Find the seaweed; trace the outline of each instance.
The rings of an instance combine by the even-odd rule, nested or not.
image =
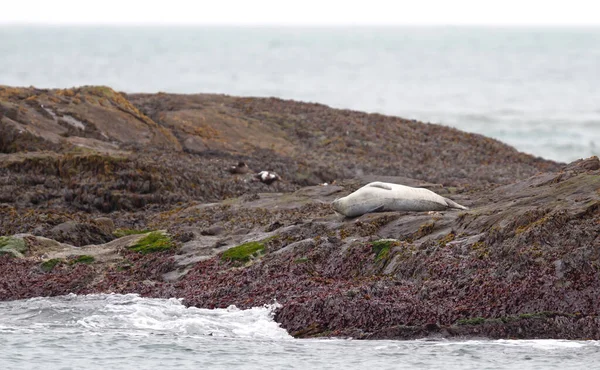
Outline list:
[[[476,318],[462,319],[457,321],[457,325],[481,325],[485,323],[486,321],[486,319],[482,317],[474,317]]]
[[[375,254],[375,260],[377,261],[385,259],[388,257],[392,246],[396,245],[397,241],[392,239],[384,239],[372,242],[372,249]]]
[[[94,262],[95,260],[96,259],[92,256],[88,255],[80,255],[73,259],[68,263],[72,264],[76,264],[79,263],[90,264]]]
[[[54,258],[45,261],[41,263],[40,267],[44,272],[48,272],[52,271],[55,267],[55,266],[64,261],[62,259]]]
[[[225,261],[229,261],[248,262],[251,258],[259,255],[265,248],[264,242],[252,241],[254,242],[248,242],[229,249],[222,254],[221,259]]]
[[[144,254],[164,251],[172,249],[175,245],[171,238],[160,232],[156,231],[150,233],[141,239],[135,244],[129,248],[130,250]]]
[[[0,254],[5,254],[3,253],[11,254],[17,257],[22,257],[23,254],[27,252],[28,248],[26,243],[23,239],[19,238],[11,237],[0,237]]]

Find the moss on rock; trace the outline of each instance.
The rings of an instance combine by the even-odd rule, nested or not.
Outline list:
[[[249,261],[253,257],[258,256],[265,248],[264,243],[256,241],[252,242],[248,242],[232,248],[226,251],[222,254],[221,259],[225,261],[232,261],[245,262]]]
[[[156,252],[165,251],[174,248],[175,245],[171,238],[161,232],[155,231],[156,232],[151,232],[147,235],[139,240],[137,243],[130,247],[131,250],[137,252],[144,254]]]
[[[54,258],[53,259],[47,260],[43,262],[42,263],[40,266],[43,271],[45,272],[49,272],[53,270],[56,265],[62,262],[62,259]]]
[[[70,261],[70,264],[75,264],[79,263],[90,264],[94,262],[95,260],[96,259],[92,256],[88,255],[80,255]]]
[[[474,317],[476,318],[462,319],[457,321],[457,325],[481,325],[485,323],[486,321],[486,319],[482,317]]]
[[[372,248],[375,255],[375,260],[377,261],[385,259],[388,257],[392,246],[397,245],[397,241],[393,239],[383,239],[372,242]]]
[[[0,237],[0,254],[6,253],[10,253],[16,257],[23,257],[23,254],[27,252],[28,248],[26,242],[22,238],[10,237]]]

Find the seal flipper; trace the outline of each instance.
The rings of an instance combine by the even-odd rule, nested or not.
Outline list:
[[[392,188],[390,185],[383,183],[379,182],[375,182],[368,185],[369,187],[373,187],[380,188],[386,190],[392,190]]]
[[[444,199],[447,204],[449,208],[453,208],[467,210],[470,208],[461,205],[449,199],[444,197]]]
[[[370,210],[364,213],[371,213],[380,212],[384,211],[385,206],[383,205],[379,205],[381,206],[378,206]]]

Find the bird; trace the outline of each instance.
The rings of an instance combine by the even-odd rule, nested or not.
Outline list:
[[[273,182],[281,180],[281,178],[277,173],[270,171],[262,171],[254,175],[255,178],[264,183],[268,185],[272,184]]]
[[[246,174],[249,170],[249,169],[246,163],[242,161],[240,161],[236,166],[232,166],[227,169],[231,174]]]

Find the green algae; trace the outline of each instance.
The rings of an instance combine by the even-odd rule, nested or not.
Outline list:
[[[397,241],[392,239],[384,239],[372,242],[372,249],[375,254],[375,260],[377,261],[385,259],[388,257],[392,246],[396,245]]]
[[[171,238],[167,236],[160,232],[154,231],[156,232],[150,232],[149,234],[142,238],[135,244],[129,248],[130,250],[144,254],[156,252],[165,251],[174,248],[175,245]]]
[[[23,257],[23,254],[27,252],[28,248],[26,242],[22,238],[8,237],[0,237],[0,254],[11,254],[16,257]]]
[[[133,267],[133,263],[130,261],[126,259],[122,261],[116,266],[116,270],[119,271],[119,272],[128,270],[132,268]]]
[[[457,321],[457,325],[480,325],[485,323],[486,321],[486,319],[481,317],[475,317],[477,318],[462,319]]]
[[[56,265],[62,262],[62,259],[55,258],[42,262],[40,266],[43,271],[45,272],[49,272],[53,270]]]
[[[96,259],[92,256],[88,255],[80,255],[70,261],[70,264],[75,264],[79,263],[90,264],[94,262],[95,260]]]
[[[256,241],[252,242],[248,242],[229,249],[222,254],[221,259],[225,261],[229,261],[248,262],[251,258],[259,255],[263,252],[265,248],[265,244],[263,242]]]

